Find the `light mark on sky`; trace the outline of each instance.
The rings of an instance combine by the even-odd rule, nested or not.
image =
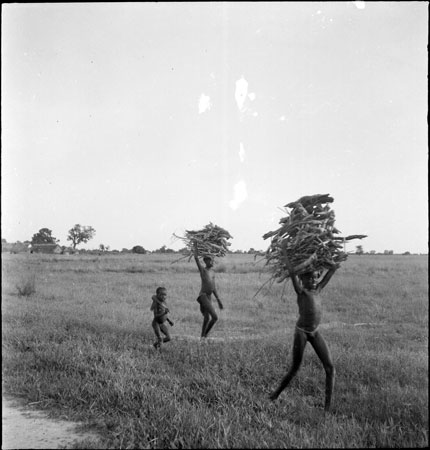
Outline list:
[[[281,121],[285,121],[286,119],[285,115],[283,115],[278,119]]]
[[[247,95],[248,87],[248,82],[242,77],[238,80],[236,82],[235,98],[239,111],[243,112],[245,110],[244,105],[245,100]]]
[[[188,167],[194,166],[197,162],[197,160],[195,159],[190,159],[192,160],[188,161],[187,166],[188,164]]]
[[[199,111],[199,114],[201,114],[211,109],[212,104],[211,103],[210,97],[202,93],[199,99],[199,103],[198,107]]]
[[[236,210],[239,206],[240,204],[244,202],[247,198],[248,197],[246,184],[244,180],[240,180],[239,182],[235,184],[234,189],[234,196],[233,200],[231,200],[229,204],[231,209]]]
[[[240,143],[239,158],[242,163],[245,161],[245,152],[244,147],[242,142]]]
[[[248,96],[248,97],[251,101],[255,100],[256,96],[255,93],[250,93]]]
[[[358,9],[365,9],[365,1],[353,1],[353,2]]]

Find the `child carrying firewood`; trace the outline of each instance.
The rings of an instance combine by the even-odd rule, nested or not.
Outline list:
[[[346,260],[348,256],[342,249],[341,241],[366,238],[366,235],[354,235],[342,238],[337,236],[340,232],[335,226],[335,214],[329,205],[335,200],[328,194],[316,194],[301,197],[298,201],[288,203],[284,208],[291,208],[287,216],[280,220],[281,228],[264,234],[263,239],[271,238],[271,243],[266,253],[267,262],[272,272],[272,279],[281,282],[291,278],[297,297],[299,316],[295,330],[292,357],[292,366],[281,382],[277,389],[270,395],[270,400],[275,400],[288,385],[299,370],[307,341],[311,344],[322,363],[326,373],[325,410],[329,411],[334,387],[335,371],[328,348],[318,329],[321,318],[321,301],[319,296],[321,291],[327,284],[342,262]],[[321,271],[327,271],[319,282]]]
[[[203,322],[201,336],[202,338],[206,338],[210,331],[217,321],[218,317],[212,303],[212,293],[214,294],[220,309],[223,310],[223,305],[219,297],[215,284],[215,274],[213,270],[213,258],[209,256],[202,257],[206,267],[201,264],[198,255],[197,241],[194,244],[194,257],[201,276],[201,289],[197,301],[200,305],[200,310],[203,316]]]
[[[173,327],[173,323],[167,316],[169,310],[166,303],[167,293],[166,288],[162,287],[158,287],[156,290],[156,295],[152,295],[152,304],[150,310],[153,311],[154,316],[153,318],[152,325],[157,339],[155,343],[153,344],[156,349],[160,348],[162,343],[170,342],[171,338],[168,329],[165,323],[167,321]],[[160,330],[165,335],[164,340],[161,336]]]
[[[321,317],[321,301],[319,295],[321,291],[327,284],[339,266],[339,263],[334,263],[332,267],[326,273],[322,280],[318,282],[320,273],[316,271],[305,272],[297,277],[290,263],[286,261],[286,265],[290,274],[293,285],[297,295],[297,300],[299,312],[299,317],[295,329],[292,357],[292,366],[280,383],[277,389],[268,397],[272,400],[277,399],[280,394],[289,384],[300,368],[306,344],[309,342],[312,346],[323,365],[326,373],[325,394],[325,411],[329,411],[330,409],[335,377],[335,369],[333,365],[329,350],[323,337],[318,329]]]

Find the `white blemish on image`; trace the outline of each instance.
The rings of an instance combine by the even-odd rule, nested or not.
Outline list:
[[[248,87],[248,82],[242,77],[238,80],[236,82],[235,98],[239,111],[243,112],[245,110],[244,105],[245,100],[247,95]]]
[[[231,209],[236,210],[239,206],[239,205],[245,201],[248,195],[247,193],[247,189],[245,181],[241,180],[234,186],[234,196],[233,200],[230,201],[229,205]]]
[[[250,93],[249,95],[248,93],[248,97],[251,101],[255,100],[256,96],[255,93]]]
[[[353,2],[358,9],[365,9],[365,1],[353,1]]]
[[[202,93],[199,99],[198,110],[199,108],[199,114],[201,114],[211,109],[212,104],[211,103],[210,97]]]
[[[187,166],[190,167],[195,166],[197,162],[197,160],[196,159],[192,159],[188,161]]]
[[[240,144],[239,154],[239,158],[242,163],[245,161],[245,152],[242,141]]]

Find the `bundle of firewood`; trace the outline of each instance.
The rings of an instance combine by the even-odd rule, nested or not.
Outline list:
[[[227,240],[233,238],[228,231],[210,222],[210,223],[200,230],[185,230],[185,236],[178,236],[174,234],[175,237],[182,240],[186,245],[184,252],[184,257],[188,257],[189,261],[193,257],[195,246],[197,246],[197,250],[198,256],[203,257],[207,256],[214,257],[224,257],[228,251],[228,247],[232,244]]]
[[[345,241],[353,239],[362,239],[367,235],[352,235],[345,237],[336,236],[341,232],[335,227],[335,214],[328,204],[334,202],[330,194],[303,196],[298,200],[285,205],[287,216],[280,220],[281,227],[274,231],[270,231],[263,236],[264,239],[271,238],[271,243],[265,254],[266,264],[271,268],[272,279],[281,282],[291,276],[288,267],[296,274],[300,274],[310,271],[316,271],[327,269],[346,260],[348,255],[343,251],[343,245]]]

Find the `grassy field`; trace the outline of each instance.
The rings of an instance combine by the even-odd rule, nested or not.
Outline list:
[[[428,447],[428,256],[351,256],[341,267],[322,294],[324,309],[322,332],[330,348],[337,371],[333,413],[323,414],[325,372],[311,347],[307,347],[302,368],[289,388],[273,403],[266,398],[285,373],[290,362],[292,340],[297,308],[291,284],[267,286],[253,296],[268,278],[261,263],[256,263],[251,255],[228,255],[216,265],[219,292],[225,306],[208,342],[202,345],[198,339],[202,321],[196,299],[201,282],[194,261],[171,264],[179,255],[155,255],[64,256],[24,254],[2,254],[2,353],[3,393],[35,403],[53,416],[82,421],[100,433],[101,439],[96,448],[307,448]],[[157,352],[152,347],[151,298],[157,286],[166,286],[173,325],[171,329],[173,340]],[[20,295],[28,285],[34,285],[35,293],[29,296]]]

